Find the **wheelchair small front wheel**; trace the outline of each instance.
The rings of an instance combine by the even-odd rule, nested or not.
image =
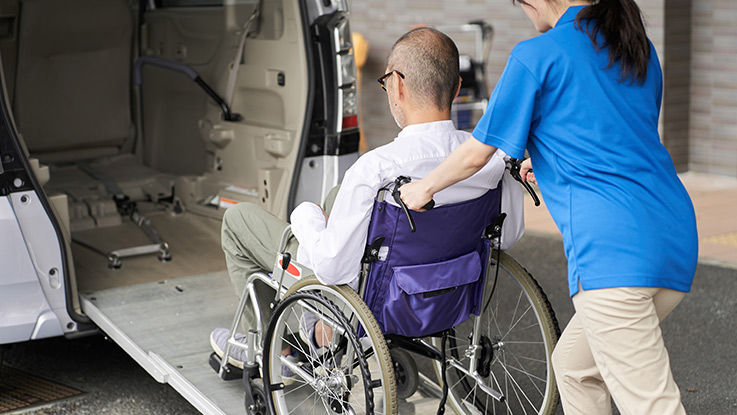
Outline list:
[[[396,348],[390,350],[392,362],[397,384],[397,396],[401,399],[406,399],[410,397],[417,391],[419,384],[419,378],[417,364],[411,355],[406,350]]]
[[[262,379],[250,379],[251,393],[251,399],[246,398],[245,402],[246,408],[246,413],[249,415],[268,415],[269,413],[266,404],[266,393]]]
[[[494,279],[494,267],[490,264],[482,306],[481,315],[470,319],[455,328],[448,339],[447,356],[462,368],[449,367],[446,372],[449,389],[449,403],[459,415],[484,414],[536,414],[549,415],[555,412],[559,398],[552,367],[551,356],[560,333],[557,320],[545,293],[531,275],[509,255],[501,252],[499,273],[493,295],[489,298]],[[489,394],[489,390],[500,392],[505,398],[503,402],[498,401]],[[442,385],[440,362],[435,362],[436,372]],[[436,347],[441,348],[440,339],[434,338],[433,343]],[[472,341],[474,334],[478,339],[476,343]],[[472,367],[471,355],[475,357]]]
[[[339,287],[322,286],[325,290],[305,288],[285,297],[275,308],[266,330],[263,354],[263,378],[266,386],[267,406],[275,414],[388,414],[396,412],[396,406],[392,368],[384,367],[390,359],[377,358],[376,350],[382,349],[375,344],[374,337],[366,335],[355,312],[340,294],[325,296]],[[379,331],[380,341],[384,341]],[[388,385],[386,379],[392,380]]]

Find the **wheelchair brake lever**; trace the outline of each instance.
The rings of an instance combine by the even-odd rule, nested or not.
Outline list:
[[[534,190],[528,182],[522,180],[520,173],[521,167],[523,160],[512,158],[510,158],[508,168],[513,178],[517,181],[525,188],[532,198],[534,202],[535,206],[540,206],[540,200],[538,196]]]
[[[394,188],[392,192],[392,196],[397,204],[400,206],[407,217],[409,224],[411,232],[416,232],[416,226],[411,214],[410,210],[407,206],[405,202],[401,198],[401,194],[399,188],[403,185],[410,182],[412,180],[408,177],[404,176],[398,176],[394,183]],[[427,210],[431,210],[435,204],[434,200],[431,199],[428,203],[423,206],[423,209]]]

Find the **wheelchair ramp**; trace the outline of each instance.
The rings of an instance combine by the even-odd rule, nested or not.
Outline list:
[[[240,379],[227,382],[220,379],[207,363],[211,348],[209,342],[209,332],[216,327],[229,327],[238,302],[226,272],[218,272],[132,286],[107,289],[83,295],[81,301],[84,312],[113,340],[118,344],[159,382],[168,383],[200,411],[205,414],[245,414],[243,388]]]

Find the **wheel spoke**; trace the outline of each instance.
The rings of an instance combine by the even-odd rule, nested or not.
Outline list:
[[[508,367],[526,375],[530,381],[530,382],[542,397],[544,397],[544,393],[539,389],[534,380],[541,381],[539,382],[547,383],[547,381],[535,375],[530,373],[524,369],[518,368],[512,365],[507,365]],[[521,364],[517,358],[513,355],[516,361]]]
[[[504,341],[504,344],[544,344],[544,342],[542,341]]]
[[[285,396],[294,393],[298,391],[306,386],[311,386],[311,384],[298,379],[293,379],[296,381],[301,383],[302,384],[294,388],[289,388],[292,389],[286,392],[282,394]]]
[[[511,331],[522,319],[531,308],[532,310],[532,305],[531,303],[520,316],[516,321],[507,331],[502,337],[503,340]]]
[[[547,365],[547,361],[539,359],[537,359],[525,356],[515,354],[518,358],[532,361],[545,364]]]
[[[511,374],[506,368],[508,365],[505,357],[504,361],[504,365],[501,366],[507,375],[507,377],[512,381],[513,390],[517,396],[521,406],[526,415],[527,412],[524,410],[524,406],[517,392],[518,389],[520,394],[521,393],[533,409],[535,406],[530,399]],[[515,388],[516,385],[516,390]]]
[[[525,293],[523,292],[525,291],[521,290],[517,299],[517,300],[512,317],[510,321],[510,330],[512,324],[515,320],[515,319],[517,312],[522,296]],[[506,331],[509,332],[509,330]]]
[[[309,395],[304,399],[297,405],[296,405],[294,409],[288,413],[288,415],[292,413],[297,409],[313,395],[317,394],[317,391],[314,391],[313,393]]]

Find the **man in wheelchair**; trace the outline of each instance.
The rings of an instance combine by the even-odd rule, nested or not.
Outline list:
[[[401,131],[393,141],[363,155],[346,173],[339,190],[330,194],[322,207],[308,202],[301,203],[291,214],[291,230],[294,236],[286,242],[286,251],[302,265],[309,268],[323,285],[347,285],[357,291],[371,232],[372,216],[377,215],[377,195],[384,189],[391,189],[396,177],[422,178],[442,162],[455,148],[471,137],[470,133],[456,129],[450,119],[451,105],[460,88],[458,49],[446,34],[430,28],[419,28],[404,34],[394,45],[388,58],[386,72],[378,81],[387,94],[390,110]],[[259,206],[246,202],[227,209],[223,220],[222,239],[229,274],[237,294],[242,296],[249,275],[271,271],[280,246],[280,237],[288,225]],[[509,214],[503,224],[501,247],[506,249],[520,238],[523,230],[522,205],[522,190],[505,175],[501,194],[494,200],[487,196],[500,186],[505,168],[504,153],[497,151],[490,162],[473,176],[435,195],[436,207],[477,200],[496,215],[503,211]],[[326,347],[335,329],[308,312],[293,316],[299,322],[291,326],[302,341],[308,344],[310,351]],[[214,351],[221,359],[231,333],[228,329],[215,329],[209,337]],[[273,288],[262,284],[257,288],[258,308],[267,310],[275,295]],[[297,359],[298,339],[282,342],[281,354],[294,363]],[[231,349],[228,364],[243,368],[245,351]],[[281,381],[285,386],[295,373],[284,365],[281,370]],[[388,319],[377,316],[381,330],[391,332]],[[435,247],[454,241],[451,234],[445,242],[441,234],[434,243]],[[454,288],[444,286],[425,295],[440,295]],[[378,247],[374,253],[377,259],[387,255],[387,247]],[[418,227],[433,227],[432,223],[418,220]],[[448,217],[446,225],[455,221],[462,222],[467,219]],[[245,315],[247,329],[253,324],[247,311]],[[237,334],[235,339],[245,342],[245,335]],[[432,329],[431,324],[420,330]],[[465,230],[460,224],[457,232]],[[397,240],[397,251],[402,244]]]
[[[401,131],[392,142],[364,154],[346,173],[337,194],[331,192],[324,204],[325,209],[313,203],[303,202],[291,214],[293,238],[287,243],[287,249],[298,262],[310,268],[323,284],[347,284],[356,289],[374,201],[380,189],[389,185],[399,176],[423,177],[439,164],[459,145],[472,136],[468,132],[456,130],[450,118],[450,107],[460,88],[458,49],[453,41],[443,33],[430,28],[419,28],[406,33],[394,45],[388,59],[386,74],[379,79],[380,86],[386,91],[390,110]],[[272,270],[282,232],[288,225],[256,204],[242,203],[228,209],[223,219],[222,240],[229,274],[236,292],[240,296],[248,276],[255,272]],[[491,162],[475,175],[436,195],[436,206],[477,198],[498,185],[505,169],[504,154],[499,150]],[[507,198],[514,209],[504,209],[516,217],[505,220],[505,236],[512,235],[505,245],[511,245],[521,236],[522,220],[520,213],[521,193],[515,186],[507,186],[514,194]],[[210,339],[216,352],[221,355],[228,334],[225,329],[215,329]],[[233,358],[238,365],[237,352]],[[268,299],[274,294],[262,296]]]

